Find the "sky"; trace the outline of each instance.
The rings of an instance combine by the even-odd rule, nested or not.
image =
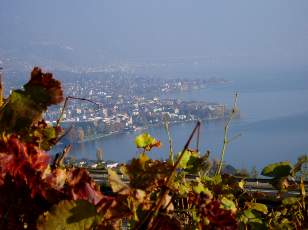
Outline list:
[[[83,65],[118,62],[142,62],[146,60],[157,61],[192,60],[197,63],[201,61],[217,68],[233,67],[238,68],[287,68],[304,69],[308,67],[308,0],[302,0],[207,0],[58,0],[0,0],[0,55],[16,55],[22,58],[35,60],[35,56],[44,60],[59,60],[74,65]]]

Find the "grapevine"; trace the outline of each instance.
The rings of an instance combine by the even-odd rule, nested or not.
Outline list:
[[[61,118],[53,125],[44,121],[44,114],[49,106],[62,103],[64,99],[61,83],[50,73],[44,73],[40,68],[34,67],[28,83],[21,89],[13,90],[8,98],[0,98],[0,229],[119,229],[123,228],[138,229],[303,229],[307,227],[307,199],[304,180],[296,181],[292,179],[300,174],[302,165],[307,162],[307,156],[300,157],[295,166],[289,162],[280,162],[266,166],[262,172],[263,176],[271,178],[270,182],[278,192],[269,196],[264,193],[246,190],[244,179],[222,173],[222,159],[215,170],[210,158],[210,152],[200,153],[199,140],[200,122],[197,123],[182,151],[176,155],[171,152],[167,161],[151,159],[151,149],[161,147],[161,142],[147,133],[137,136],[135,143],[141,154],[114,170],[108,168],[108,185],[112,192],[108,193],[91,178],[88,169],[63,165],[63,158],[68,154],[71,147],[67,146],[54,161],[48,153],[66,133],[61,127]],[[298,195],[291,197],[287,196],[290,189],[298,191]],[[191,140],[197,137],[197,148],[191,148]],[[168,133],[170,146],[173,144]]]

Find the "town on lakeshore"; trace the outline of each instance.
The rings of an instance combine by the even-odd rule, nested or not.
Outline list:
[[[227,84],[225,80],[216,78],[204,79],[192,79],[188,78],[174,79],[166,79],[150,77],[126,76],[118,73],[106,74],[102,77],[97,73],[88,77],[69,79],[63,82],[63,86],[68,96],[88,99],[95,103],[73,99],[69,100],[62,117],[62,126],[67,128],[72,127],[70,133],[62,140],[70,142],[81,142],[100,138],[108,135],[138,130],[142,129],[155,125],[162,125],[166,120],[170,123],[175,123],[200,120],[223,119],[228,112],[228,110],[224,104],[202,101],[186,101],[175,99],[166,99],[169,94],[204,89],[211,85],[218,84]],[[59,117],[62,107],[53,107],[48,110],[45,120],[55,122]]]
[[[200,120],[211,120],[224,118],[229,112],[225,105],[220,103],[204,101],[203,97],[196,101],[191,101],[175,99],[171,99],[173,95],[179,93],[205,89],[210,86],[228,84],[229,82],[223,79],[216,77],[193,76],[187,77],[183,76],[175,77],[169,77],[147,76],[126,71],[81,72],[64,71],[66,72],[55,72],[56,79],[61,80],[66,96],[72,97],[67,103],[61,118],[61,123],[64,128],[70,128],[70,132],[60,141],[66,143],[76,143],[101,138],[109,135],[145,129],[150,126],[159,125],[163,125],[166,120],[171,124],[176,123]],[[45,115],[45,120],[49,122],[54,123],[58,120],[64,105],[49,107]],[[19,73],[9,73],[10,77],[4,79],[9,88],[13,89],[23,84]],[[75,98],[81,98],[87,100],[80,100]]]

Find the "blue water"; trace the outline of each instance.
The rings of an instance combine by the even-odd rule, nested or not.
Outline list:
[[[232,83],[225,85],[212,86],[206,89],[197,91],[179,93],[165,96],[167,98],[176,98],[190,100],[218,102],[232,106],[232,96],[235,91],[239,92],[239,99],[238,104],[241,111],[241,119],[233,120],[230,130],[230,138],[239,134],[242,135],[234,140],[228,145],[226,155],[226,162],[240,168],[250,168],[255,165],[260,169],[265,165],[272,162],[287,160],[294,162],[300,154],[308,154],[308,75],[299,74],[294,77],[277,75],[260,77],[252,76],[239,76],[231,77]],[[106,160],[112,160],[124,162],[135,156],[138,152],[134,145],[134,138],[139,133],[130,133],[111,136],[98,140],[74,145],[72,154],[80,158],[95,158],[96,149],[101,147],[104,151],[104,156]],[[222,146],[224,121],[202,122],[200,145],[200,149],[203,153],[207,150],[211,150],[211,157],[218,158]],[[174,144],[174,151],[179,152],[185,143],[194,126],[194,123],[184,123],[171,126],[170,129]],[[161,149],[152,151],[149,155],[155,158],[162,159],[167,157],[169,148],[165,130],[161,127],[152,127],[147,131],[153,136],[162,141],[164,145]]]

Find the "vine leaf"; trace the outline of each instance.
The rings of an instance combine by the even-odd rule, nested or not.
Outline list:
[[[159,148],[161,145],[160,141],[157,140],[149,134],[148,133],[144,133],[139,135],[138,135],[135,140],[135,145],[136,143],[137,148],[142,148],[147,151],[149,151],[154,147],[155,147]]]
[[[200,182],[198,182],[198,184],[194,186],[193,187],[193,191],[198,194],[202,193],[206,195],[209,198],[207,199],[212,199],[213,197],[213,195],[211,191],[207,188]]]
[[[199,205],[198,203],[199,208],[200,216],[203,220],[204,226],[203,224],[202,229],[238,229],[238,224],[236,218],[236,214],[237,213],[233,212],[235,204],[230,200],[226,198],[224,198],[226,199],[221,201],[213,199],[210,203],[204,205],[204,199],[199,200]]]
[[[82,199],[87,200],[95,205],[99,203],[103,198],[104,197],[96,183],[93,180],[90,176],[87,170],[83,168],[72,168],[74,169],[70,169],[67,173],[67,178],[66,189],[70,194],[72,199],[77,200]]]
[[[178,164],[178,168],[186,169],[184,168],[186,168],[189,161],[191,157],[192,153],[190,150],[185,150],[185,152],[184,152],[182,157],[179,163]],[[181,153],[179,153],[178,156],[179,157]]]
[[[238,187],[243,190],[244,190],[245,186],[245,181],[244,180],[240,180],[242,181],[238,182]]]
[[[263,169],[261,173],[261,175],[269,177],[279,178],[289,176],[293,167],[291,163],[287,162],[277,162],[279,163],[270,164]]]
[[[246,206],[250,209],[255,210],[264,214],[267,214],[268,213],[268,209],[266,205],[261,203],[246,202]]]
[[[299,202],[299,199],[295,197],[288,197],[282,200],[282,204],[286,206],[287,205],[293,205]]]
[[[32,72],[30,81],[26,84],[24,86],[25,92],[30,96],[32,100],[38,103],[44,108],[46,109],[47,107],[48,106],[60,103],[64,100],[63,93],[60,81],[54,79],[51,73],[43,73],[41,69],[37,67],[35,67]]]
[[[208,157],[209,159],[209,152],[202,156],[201,155],[199,152],[193,150],[189,150],[191,151],[191,155],[188,162],[187,161],[187,166],[185,170],[187,172],[190,174],[197,174],[202,172],[204,173],[210,169],[210,163]]]
[[[248,209],[244,211],[242,217],[241,215],[240,219],[243,223],[248,224],[248,222],[251,226],[253,224],[257,224],[257,226],[264,224],[263,223],[262,218],[259,213],[258,213],[251,209]]]
[[[42,73],[41,69],[35,67],[32,72],[30,81],[24,85],[24,90],[14,90],[9,97],[6,102],[2,107],[0,111],[0,131],[5,131],[9,133],[18,132],[22,130],[27,130],[34,124],[42,120],[43,112],[46,111],[48,106],[59,103],[63,101],[63,92],[61,87],[61,83],[53,78],[52,74],[48,73]]]
[[[30,128],[27,133],[22,133],[23,135],[22,136],[24,141],[30,143],[32,143],[38,146],[42,149],[47,151],[51,149],[57,142],[60,135],[63,134],[64,130],[59,126],[52,126],[48,124],[43,120],[37,123]]]
[[[221,208],[228,210],[229,210],[234,213],[238,210],[237,209],[235,203],[231,200],[225,197],[224,196],[221,200]]]
[[[129,186],[127,185],[122,181],[121,180],[117,173],[111,169],[108,169],[108,172],[109,182],[113,192],[118,193],[124,195],[128,194],[129,192]]]
[[[136,188],[141,189],[147,191],[152,191],[164,182],[166,177],[167,177],[172,169],[172,166],[167,162],[163,162],[156,160],[148,159],[145,155],[141,154],[140,158],[134,158],[124,167],[126,168],[121,171],[125,171],[126,175],[130,178],[130,188]]]
[[[93,229],[99,222],[99,215],[97,214],[95,206],[85,200],[81,200],[73,201],[64,200],[59,203],[53,206],[50,211],[46,212],[39,217],[37,227],[40,230],[49,230],[59,229],[74,230]]]
[[[25,144],[17,138],[13,136],[9,136],[4,138],[4,140],[0,140],[0,178],[4,179],[3,178],[7,175],[18,178],[26,182],[31,190],[31,195],[33,196],[38,193],[41,193],[42,191],[38,185],[41,175],[45,172],[48,167],[49,156],[43,151],[42,151],[35,146],[31,144]]]

